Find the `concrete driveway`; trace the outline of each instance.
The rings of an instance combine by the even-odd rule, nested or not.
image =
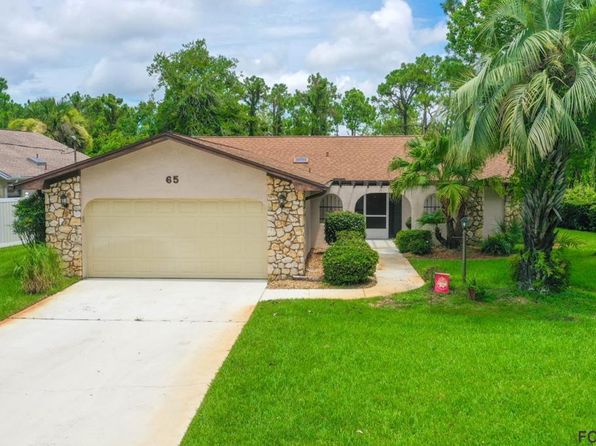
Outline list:
[[[30,445],[111,445],[178,445],[210,383],[265,289],[266,281],[182,280],[94,280],[80,282],[61,293],[0,324],[0,443],[13,446]]]

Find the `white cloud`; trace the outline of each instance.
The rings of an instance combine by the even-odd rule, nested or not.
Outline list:
[[[445,28],[444,23],[430,30],[417,28],[410,6],[405,0],[385,0],[383,6],[378,10],[371,13],[358,13],[337,26],[334,39],[321,42],[313,48],[307,56],[307,60],[310,66],[316,69],[322,68],[331,69],[351,69],[355,66],[368,68],[380,72],[385,72],[410,59],[424,50],[425,46],[443,42],[445,34]]]
[[[118,85],[126,91],[127,95],[135,97],[140,99],[146,96],[147,92],[152,90],[155,85],[155,80],[147,76],[146,63],[142,62],[137,62],[124,58],[117,58],[105,57],[95,64],[89,76],[84,83],[85,90],[92,94],[97,95],[113,90],[114,86]]]
[[[386,0],[376,11],[360,12],[351,10],[343,1],[297,0],[272,1],[266,0],[0,0],[3,11],[0,39],[0,76],[8,78],[10,94],[19,102],[42,96],[60,96],[76,90],[89,94],[113,93],[133,102],[147,98],[155,82],[145,72],[156,52],[178,51],[184,43],[205,37],[211,52],[239,59],[239,71],[264,77],[268,83],[285,82],[291,91],[304,88],[309,74],[319,71],[337,84],[340,92],[356,86],[371,95],[383,75],[402,61],[411,59],[421,50],[443,43],[446,24],[414,17],[406,0]],[[362,11],[368,2],[362,1]]]
[[[283,83],[287,85],[289,91],[292,92],[295,90],[302,90],[306,88],[308,81],[308,77],[310,73],[303,70],[300,70],[295,72],[286,72],[266,73],[262,75],[268,84],[268,85],[272,85],[275,83]]]

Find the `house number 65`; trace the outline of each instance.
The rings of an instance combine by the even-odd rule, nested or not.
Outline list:
[[[177,175],[173,175],[175,176],[167,176],[166,179],[166,183],[171,184],[171,183],[178,184],[179,182],[179,176]]]

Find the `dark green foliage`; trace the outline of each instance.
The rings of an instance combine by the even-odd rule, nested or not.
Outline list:
[[[184,45],[181,50],[169,54],[159,53],[154,56],[153,62],[148,68],[149,75],[157,77],[157,89],[163,89],[164,97],[158,109],[158,125],[160,131],[173,131],[188,135],[218,135],[239,134],[244,130],[245,122],[241,101],[243,92],[243,87],[236,73],[236,60],[220,56],[211,55],[204,40],[198,40]]]
[[[544,251],[537,251],[533,265],[535,273],[535,278],[528,289],[537,291],[544,293],[559,292],[563,290],[569,285],[570,273],[570,263],[567,259],[563,258],[559,250],[554,250],[547,256]],[[527,253],[514,256],[511,261],[511,268],[513,279],[518,283],[526,278],[523,275],[523,266],[525,261],[527,264]]]
[[[440,210],[432,213],[425,213],[418,219],[418,223],[422,225],[437,225],[445,223],[446,219],[444,213]]]
[[[507,256],[512,253],[514,248],[514,244],[511,240],[506,234],[502,233],[498,233],[490,236],[482,242],[481,247],[481,251],[484,253],[493,255],[498,256]]]
[[[352,136],[362,132],[374,122],[376,112],[370,101],[363,92],[355,88],[353,88],[345,93],[341,103],[343,115],[344,124],[350,131]]]
[[[429,254],[432,250],[432,235],[430,231],[426,230],[415,229],[413,230],[403,230],[397,233],[396,238],[396,244],[401,253],[411,252],[418,255],[422,255]]]
[[[366,221],[364,216],[360,214],[348,211],[340,211],[338,212],[333,212],[327,215],[325,221],[325,239],[328,244],[334,243],[337,239],[337,234],[341,231],[355,231],[361,234],[363,239],[365,236]]]
[[[596,189],[586,186],[578,186],[566,191],[561,211],[561,221],[560,226],[566,228],[588,231],[596,231]]]
[[[324,279],[327,282],[334,285],[352,285],[366,282],[374,273],[379,259],[378,253],[369,246],[363,238],[357,238],[353,233],[351,237],[344,236],[343,240],[339,240],[328,248],[323,257]]]
[[[468,284],[468,295],[472,300],[483,301],[487,300],[488,294],[487,287],[480,283],[479,282],[476,277],[473,277],[471,281]]]
[[[521,222],[517,220],[514,220],[508,223],[504,221],[500,222],[498,226],[498,231],[483,241],[481,245],[481,251],[484,253],[499,256],[507,256],[512,254],[516,245],[523,242],[523,226]]]
[[[57,286],[63,277],[60,266],[60,258],[58,254],[54,249],[40,244],[28,246],[25,255],[15,268],[15,274],[21,281],[23,291],[29,294],[35,294],[45,292]]]
[[[13,229],[23,242],[27,244],[41,243],[45,242],[45,206],[43,193],[39,192],[35,192],[28,197],[21,200],[15,205],[15,219],[13,225]]]

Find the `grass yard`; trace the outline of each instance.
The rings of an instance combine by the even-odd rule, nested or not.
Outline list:
[[[596,289],[588,272],[596,271],[596,234],[573,233],[584,240],[584,246],[568,251],[573,261],[572,287],[561,295],[543,296],[521,295],[513,290],[506,259],[471,261],[470,270],[481,282],[498,290],[488,303],[471,302],[463,295],[459,261],[415,259],[412,263],[420,270],[437,263],[452,274],[457,292],[445,299],[432,299],[428,287],[388,298],[353,301],[281,301],[260,303],[216,378],[183,441],[182,445],[315,444],[393,445],[397,444],[510,445],[578,444],[577,431],[596,429],[596,369]]]
[[[14,270],[16,263],[25,253],[25,248],[21,246],[5,248],[0,249],[0,321],[35,303],[42,299],[63,289],[75,282],[77,279],[71,278],[67,279],[58,287],[47,293],[30,295],[23,292],[19,281],[14,275]]]

